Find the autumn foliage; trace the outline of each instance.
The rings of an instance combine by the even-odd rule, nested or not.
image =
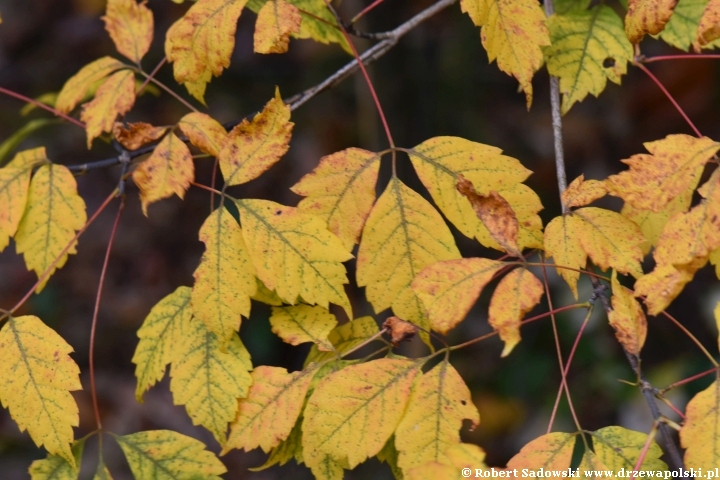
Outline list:
[[[158,82],[140,66],[154,36],[163,35],[166,59],[178,84],[203,106],[206,89],[230,65],[239,17],[248,9],[256,13],[254,51],[263,54],[286,52],[296,37],[334,45],[359,58],[351,37],[355,29],[322,0],[196,0],[166,32],[157,32],[146,2],[108,0],[103,21],[119,55],[96,59],[67,80],[46,109],[85,128],[87,146],[110,138],[118,148],[124,175],[99,212],[132,182],[138,188],[144,215],[152,217],[154,204],[197,187],[217,201],[196,235],[205,248],[191,285],[181,285],[151,308],[138,331],[134,357],[137,401],[169,372],[173,402],[184,407],[193,423],[210,431],[224,453],[259,448],[269,455],[262,469],[293,460],[307,466],[318,479],[336,480],[373,456],[388,464],[397,479],[462,478],[462,468],[489,469],[481,446],[461,442],[460,430],[482,422],[466,383],[452,364],[451,352],[496,334],[503,343],[503,358],[522,347],[522,325],[572,307],[588,311],[581,332],[594,310],[603,310],[636,374],[640,390],[663,400],[663,392],[648,386],[640,366],[650,316],[660,316],[708,261],[720,269],[720,170],[715,169],[720,143],[700,135],[672,134],[645,143],[645,150],[621,161],[628,167],[602,180],[577,177],[567,186],[558,182],[564,212],[543,226],[541,199],[525,182],[532,172],[496,147],[453,136],[436,136],[414,146],[395,146],[387,123],[388,149],[374,152],[352,146],[324,157],[291,190],[304,198],[294,207],[263,199],[233,197],[226,189],[258,179],[287,153],[293,132],[292,103],[277,90],[259,113],[227,126],[180,98],[191,110],[170,126],[122,122],[147,84]],[[71,392],[82,388],[70,345],[36,315],[13,316],[16,310],[76,254],[77,241],[89,224],[85,201],[79,196],[73,169],[53,162],[42,147],[18,152],[0,168],[0,251],[12,242],[39,281],[18,305],[3,305],[0,334],[0,400],[18,426],[49,454],[28,467],[33,479],[77,479],[86,438],[74,438],[80,415]],[[477,27],[490,61],[516,79],[530,109],[533,101],[532,77],[544,66],[557,81],[563,115],[589,95],[600,96],[608,80],[620,84],[630,65],[645,70],[639,42],[653,34],[674,47],[700,54],[720,39],[720,2],[713,0],[629,0],[628,4],[567,0],[541,5],[535,0],[461,0],[459,7]],[[658,414],[643,433],[613,425],[587,432],[576,422],[576,432],[549,432],[527,443],[503,468],[662,471],[680,467],[711,470],[720,465],[720,382],[690,399],[681,425]],[[97,411],[98,435],[113,435],[136,478],[217,478],[227,471],[220,459],[200,441],[167,429],[119,435],[102,430]],[[241,322],[248,318],[255,301],[272,306],[269,324],[276,335],[289,345],[313,344],[301,371],[254,363],[239,334]],[[459,325],[486,290],[491,290],[487,319],[494,333],[450,346],[443,336]],[[554,269],[579,303],[552,307],[546,271]],[[345,286],[351,282],[362,288],[377,317],[355,317]],[[462,235],[498,253],[487,258],[462,256],[450,226]],[[417,191],[395,169],[397,155],[406,154],[426,193]],[[426,355],[408,358],[393,351],[401,342],[416,335],[425,343]],[[195,182],[196,162],[214,162],[219,181],[207,186]],[[573,407],[565,377],[575,350],[561,356],[562,389]],[[582,275],[593,279],[594,296],[582,299],[577,285]],[[618,212],[593,203],[609,195],[623,200]],[[546,297],[552,311],[528,319],[524,317]],[[392,163],[392,176],[387,184],[377,184],[382,162]],[[678,428],[683,460],[668,432]],[[100,456],[96,478],[111,478]],[[346,264],[355,259],[355,277],[349,279]],[[645,269],[642,262],[650,253],[655,263]]]

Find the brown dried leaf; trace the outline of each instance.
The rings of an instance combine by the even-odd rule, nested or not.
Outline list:
[[[113,135],[116,140],[129,150],[135,150],[144,145],[158,139],[167,131],[167,127],[156,127],[144,122],[140,122],[128,123],[127,129],[122,122],[115,122],[113,129]]]
[[[403,341],[409,340],[418,332],[418,328],[411,323],[401,319],[395,315],[387,318],[383,324],[383,327],[390,329],[391,339],[391,343],[396,347]]]

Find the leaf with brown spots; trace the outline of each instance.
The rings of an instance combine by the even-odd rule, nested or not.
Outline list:
[[[91,148],[92,140],[104,132],[111,132],[118,115],[123,115],[132,108],[135,101],[135,87],[134,74],[128,70],[123,70],[111,75],[97,90],[94,100],[84,105],[81,115],[81,120],[86,123],[87,143],[88,148]]]
[[[612,309],[608,315],[610,325],[614,328],[616,337],[626,351],[638,357],[645,342],[647,331],[647,323],[646,318],[641,306],[635,299],[633,295],[633,291],[621,285],[617,279],[617,274],[613,270],[612,277]]]
[[[654,35],[661,32],[671,17],[678,0],[628,0],[628,10],[625,20],[625,31],[628,38],[632,43],[636,44],[640,42],[646,34]]]
[[[147,0],[138,3],[134,0],[107,0],[106,15],[102,18],[118,52],[138,64],[149,49],[153,37],[154,25],[152,12],[146,6]]]
[[[115,122],[113,129],[113,135],[117,141],[130,150],[135,150],[146,144],[159,139],[167,131],[168,127],[156,127],[144,122],[139,122],[129,123],[126,127],[123,123]]]
[[[597,180],[584,181],[584,175],[581,175],[573,181],[561,195],[563,203],[568,207],[575,207],[584,206],[606,195],[607,191],[606,185],[602,182]]]
[[[698,26],[697,33],[697,37],[694,43],[694,48],[699,54],[702,48],[720,37],[720,0],[709,0],[701,17]]]
[[[288,51],[289,38],[291,34],[297,34],[300,30],[302,17],[297,7],[283,0],[268,0],[259,11],[255,26],[254,39],[254,51],[257,53],[269,54],[270,53],[284,53]]]
[[[207,114],[196,112],[192,112],[182,117],[178,125],[180,129],[188,138],[191,143],[202,151],[217,158],[225,143],[228,136],[226,130],[222,125]]]

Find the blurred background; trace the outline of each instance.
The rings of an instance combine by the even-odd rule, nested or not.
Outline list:
[[[477,29],[455,4],[415,29],[369,69],[397,146],[411,147],[433,136],[454,135],[500,147],[535,173],[526,182],[542,197],[544,224],[560,212],[555,173],[547,72],[539,71],[534,80],[535,100],[529,112],[516,81],[488,62]],[[191,187],[183,201],[175,197],[151,205],[148,218],[141,214],[137,189],[131,183],[111,257],[100,310],[95,359],[99,401],[104,427],[120,435],[150,429],[171,429],[199,438],[217,453],[220,447],[205,429],[193,426],[183,407],[173,406],[167,378],[146,393],[142,405],[135,400],[132,356],[137,343],[136,331],[153,305],[180,285],[191,285],[203,248],[196,235],[211,207],[208,192]],[[501,360],[502,343],[495,337],[452,354],[451,360],[470,387],[482,420],[475,432],[463,431],[463,440],[479,444],[487,453],[487,465],[502,466],[527,442],[545,432],[561,380],[550,321],[545,319],[522,328],[523,340],[508,357]],[[104,0],[1,0],[0,5],[0,86],[31,97],[59,91],[65,81],[84,65],[104,55],[118,56],[100,18],[106,6]],[[643,142],[692,131],[658,88],[639,70],[630,66],[621,87],[610,83],[599,99],[588,98],[563,117],[568,181],[579,175],[600,179],[624,169],[619,160],[644,151]],[[365,82],[358,73],[330,91],[319,95],[293,113],[294,129],[289,153],[261,178],[231,190],[234,196],[270,199],[292,206],[300,199],[288,189],[316,166],[322,156],[353,146],[376,151],[388,145]],[[338,46],[292,40],[288,55],[254,55],[252,41],[255,14],[246,9],[240,18],[231,67],[209,84],[206,96],[209,113],[222,122],[239,119],[258,110],[272,97],[276,84],[285,98],[317,83],[350,60]],[[80,239],[77,252],[38,295],[32,296],[19,313],[38,315],[73,346],[84,390],[73,392],[81,410],[76,439],[95,429],[89,390],[88,343],[95,294],[110,230],[119,202],[115,200]],[[647,432],[653,423],[637,389],[617,380],[635,381],[603,312],[595,312],[569,373],[569,383],[581,424],[588,431],[615,424]],[[718,61],[668,61],[649,65],[705,136],[720,139]],[[712,367],[692,343],[665,319],[650,317],[648,339],[642,355],[644,371],[659,388]],[[711,313],[720,295],[712,267],[705,267],[669,310],[714,353],[717,335]],[[299,369],[309,348],[285,345],[269,330],[269,307],[254,303],[251,318],[242,322],[241,336],[255,363]],[[65,166],[115,156],[111,145],[96,140],[92,150],[86,150],[84,131],[71,124],[56,124],[38,131],[22,143],[19,150],[45,145],[50,159]],[[0,477],[10,480],[26,478],[29,463],[46,455],[11,420],[6,410],[0,410]],[[229,470],[226,479],[311,478],[308,469],[293,463],[254,473],[246,469],[264,463],[266,456],[259,450],[248,453],[234,451],[221,458]],[[12,244],[0,253],[0,308],[13,306],[35,282]],[[387,0],[358,24],[359,29],[373,32],[391,29],[433,3],[429,0]],[[125,119],[161,125],[174,124],[187,110],[169,95],[144,94]],[[189,8],[166,0],[150,0],[148,5],[155,15],[156,37],[142,64],[148,73],[163,57],[164,31]],[[92,171],[76,179],[90,215],[118,183],[119,167]],[[48,117],[45,111],[21,115],[22,102],[0,95],[0,142],[32,119]],[[486,293],[468,318],[447,338],[457,344],[488,332]],[[583,317],[582,311],[557,316],[561,343],[567,356]],[[116,480],[132,478],[119,448],[107,437],[104,459]],[[392,479],[389,468],[372,459],[345,477]],[[669,397],[681,410],[689,398],[713,381],[707,377],[672,391]],[[566,285],[551,272],[554,307],[575,303]],[[98,457],[95,437],[87,444],[80,478],[91,478]],[[406,157],[400,154],[398,166],[401,178],[428,198]],[[354,282],[347,287],[357,316],[374,314]],[[453,230],[464,256],[500,255],[486,250]],[[555,430],[575,431],[564,399],[555,422]],[[340,11],[347,20],[371,2],[365,0],[343,0]],[[173,79],[171,66],[162,67],[157,77],[199,107]],[[212,159],[196,160],[197,182],[210,184]],[[648,38],[642,45],[646,56],[679,52]],[[405,354],[424,354],[417,341],[401,347]],[[389,163],[383,163],[378,191],[382,191],[389,177]],[[581,281],[581,302],[591,295],[589,282]],[[622,203],[608,198],[602,205],[619,209]],[[354,40],[360,51],[371,44],[366,40]],[[386,311],[375,316],[380,323],[390,314]],[[348,276],[354,280],[354,263],[350,261]],[[544,302],[532,314],[547,311]]]

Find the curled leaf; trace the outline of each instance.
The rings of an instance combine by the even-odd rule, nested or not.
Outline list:
[[[117,141],[130,150],[135,150],[144,145],[162,137],[167,130],[167,127],[156,127],[144,122],[139,122],[129,123],[126,128],[124,123],[116,122],[113,127],[113,135]]]
[[[411,323],[401,319],[395,315],[387,318],[382,326],[390,331],[391,339],[391,343],[397,348],[400,342],[409,340],[417,334],[418,328]]]

